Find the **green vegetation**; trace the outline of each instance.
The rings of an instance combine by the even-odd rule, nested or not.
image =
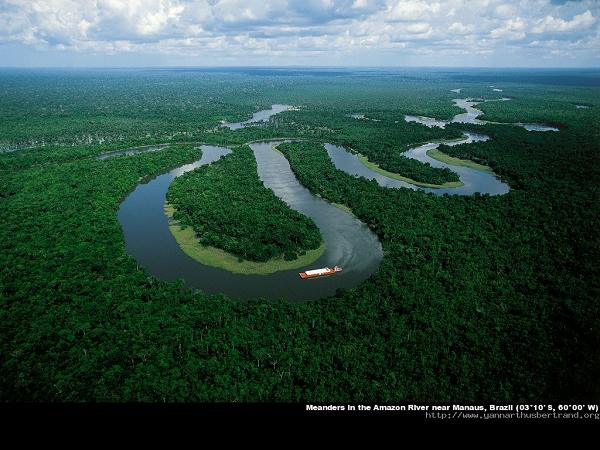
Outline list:
[[[243,260],[236,256],[218,248],[202,245],[195,232],[191,227],[181,227],[178,222],[172,221],[169,225],[170,230],[179,245],[184,252],[193,259],[210,266],[222,268],[233,273],[252,275],[264,275],[273,273],[279,271],[299,268],[307,265],[317,260],[324,252],[326,247],[324,242],[316,249],[307,251],[302,255],[290,261],[286,260],[281,257],[273,258],[264,262],[259,262]],[[165,212],[168,217],[172,218],[175,210],[171,205],[165,204]]]
[[[352,76],[282,77],[275,73],[262,73],[258,76],[248,76],[244,73],[228,73],[225,77],[220,72],[147,70],[141,71],[91,71],[75,72],[56,70],[31,72],[14,70],[0,73],[2,108],[0,112],[0,149],[30,146],[85,145],[97,144],[97,148],[112,149],[151,143],[201,141],[217,144],[241,144],[254,140],[286,136],[319,139],[358,149],[384,169],[424,183],[440,184],[459,180],[451,170],[433,168],[400,155],[411,144],[462,135],[459,131],[446,131],[403,122],[404,113],[449,118],[462,111],[450,102],[454,94],[436,86],[424,86],[422,80],[394,76],[371,77],[368,90],[364,80]],[[218,127],[222,119],[231,122],[249,119],[256,110],[269,108],[273,102],[302,106],[299,110],[286,112],[272,118],[268,128],[263,125],[233,132]],[[361,111],[380,122],[352,119],[349,114]]]
[[[445,152],[447,148],[451,147],[442,145],[436,149],[431,149],[426,152],[428,156],[432,158],[450,165],[467,167],[472,169],[477,170],[484,172],[493,174],[493,171],[489,167],[475,162],[470,160],[461,159],[450,156]]]
[[[166,199],[175,209],[173,216],[181,228],[192,227],[201,245],[215,247],[246,261],[271,262],[263,270],[272,271],[274,258],[292,261],[305,255],[306,251],[319,249],[322,240],[318,229],[312,220],[291,209],[270,190],[264,187],[258,176],[256,162],[250,148],[244,145],[215,163],[198,168],[175,179],[169,188]],[[216,253],[203,251],[194,254],[216,262]],[[259,270],[255,265],[244,265],[242,270]],[[231,260],[223,258],[219,265],[226,265]],[[311,252],[303,261],[315,256],[318,252]]]
[[[560,133],[531,133],[517,127],[452,125],[443,131],[401,122],[403,113],[448,118],[455,114],[449,89],[461,87],[465,96],[489,94],[490,80],[479,74],[414,71],[409,74],[290,76],[188,72],[0,72],[0,134],[4,148],[47,142],[45,146],[0,155],[0,398],[4,401],[128,401],[483,402],[587,402],[600,400],[600,328],[599,217],[600,88],[503,81],[504,93],[516,100],[480,104],[489,120],[561,123]],[[178,146],[158,152],[98,161],[91,156],[135,144],[190,140],[230,145],[279,136],[310,138],[357,148],[382,168],[408,176],[405,172],[381,164],[387,157],[422,142],[455,137],[475,128],[494,140],[442,149],[448,155],[485,164],[509,182],[512,191],[505,196],[442,197],[406,189],[389,189],[335,170],[322,146],[305,142],[281,146],[299,180],[313,192],[348,208],[378,234],[386,253],[378,272],[355,289],[340,291],[336,296],[299,304],[260,301],[236,302],[224,296],[193,292],[150,276],[127,254],[117,214],[121,201],[141,180],[198,157],[192,146]],[[283,113],[268,124],[236,131],[213,130],[219,119],[243,120],[259,107],[272,103],[303,104],[303,110]],[[217,168],[245,161],[244,169],[228,173],[244,178],[256,172],[248,149],[241,149],[213,166]],[[190,173],[189,188],[217,169]],[[357,111],[382,122],[360,121],[345,116]],[[588,110],[575,110],[574,103],[594,105]],[[85,135],[92,135],[92,143],[81,143]],[[229,192],[228,181],[215,178]],[[517,75],[494,72],[494,78]],[[215,202],[229,200],[214,193]]]
[[[353,216],[354,216],[354,214],[351,209],[347,206],[342,204],[336,203],[332,203],[333,205],[334,206],[344,211]]]
[[[449,127],[448,131],[405,122],[402,115],[381,115],[379,121],[361,120],[354,119],[337,110],[316,112],[306,108],[301,111],[285,113],[288,120],[295,125],[295,131],[300,136],[323,142],[330,142],[352,149],[356,149],[387,172],[400,174],[419,183],[440,185],[449,182],[459,182],[459,177],[449,169],[439,169],[403,156],[403,152],[420,142],[429,142],[446,138],[459,138],[463,135],[459,127]],[[284,135],[290,135],[291,130]]]
[[[459,187],[464,184],[460,181],[453,181],[445,182],[441,185],[419,182],[404,176],[384,170],[376,164],[369,161],[367,157],[359,154],[358,157],[361,162],[367,167],[374,171],[393,179],[395,179],[416,185],[418,186],[434,188],[448,188]]]
[[[496,141],[475,144],[473,153],[496,163],[512,184],[520,188],[501,198],[484,196],[437,198],[419,192],[381,188],[371,182],[344,174],[332,166],[324,149],[317,144],[295,143],[281,146],[300,182],[330,201],[346,204],[381,237],[386,257],[377,274],[359,290],[347,295],[359,302],[367,298],[385,311],[387,334],[394,343],[387,348],[395,357],[389,362],[399,373],[424,374],[422,365],[416,366],[412,353],[401,349],[429,349],[418,353],[436,373],[450,371],[430,387],[435,390],[460,391],[469,398],[525,398],[531,395],[552,399],[560,391],[569,396],[599,395],[593,380],[600,371],[600,358],[590,356],[600,341],[598,330],[600,314],[597,298],[597,269],[599,234],[594,224],[597,211],[597,188],[584,180],[598,179],[598,165],[591,164],[599,144],[578,146],[578,151],[571,151],[583,165],[566,171],[562,153],[574,136],[563,135],[557,143],[554,136],[530,134],[521,129],[504,127],[497,129]],[[472,146],[456,146],[451,149],[469,151]],[[419,391],[418,398],[430,398],[425,391]],[[528,150],[524,158],[520,145]]]

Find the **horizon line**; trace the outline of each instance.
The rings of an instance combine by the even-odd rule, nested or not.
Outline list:
[[[191,65],[167,65],[111,66],[110,65],[104,66],[97,65],[81,66],[77,65],[71,66],[34,66],[0,65],[0,70],[5,69],[356,69],[466,69],[534,69],[557,70],[588,69],[600,69],[600,65],[596,66],[479,66],[441,65],[437,66],[425,65],[408,65],[404,66],[396,65],[392,66],[382,65],[295,65]]]

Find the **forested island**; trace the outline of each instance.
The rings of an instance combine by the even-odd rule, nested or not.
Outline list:
[[[241,260],[263,262],[275,259],[282,259],[287,262],[296,260],[310,251],[309,256],[295,263],[298,268],[316,259],[323,251],[323,243],[318,229],[312,220],[291,209],[270,190],[264,187],[257,174],[256,163],[250,147],[242,146],[234,149],[233,153],[214,163],[178,177],[171,185],[167,194],[168,212],[178,224],[174,229],[175,236],[184,240],[188,234],[197,238],[199,246],[216,248],[236,256]],[[194,252],[200,259],[212,263],[214,258],[222,260],[227,256],[205,248]],[[266,271],[291,267],[282,260],[261,267]],[[260,272],[260,265],[255,270]]]

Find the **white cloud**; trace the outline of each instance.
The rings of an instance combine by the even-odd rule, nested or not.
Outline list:
[[[473,32],[475,28],[474,26],[470,24],[466,25],[460,22],[454,22],[449,26],[448,31],[452,34],[456,34],[460,35],[469,34]]]
[[[504,3],[501,4],[496,6],[494,10],[494,13],[496,17],[503,19],[507,19],[513,17],[515,14],[515,9],[512,5]]]
[[[490,36],[494,39],[523,40],[526,36],[525,30],[527,29],[527,24],[522,18],[518,17],[514,19],[506,20],[500,27],[496,28],[490,32]]]
[[[392,50],[408,55],[490,55],[498,52],[542,49],[545,42],[558,39],[571,52],[600,53],[600,32],[596,18],[600,13],[600,2],[593,0],[558,2],[548,0],[197,0],[0,0],[0,60],[2,55],[2,42],[16,43],[41,49],[57,49],[67,52],[111,54],[143,52],[148,54],[211,55],[226,57],[264,55],[292,57],[317,54],[351,54],[359,49],[378,51]]]
[[[547,16],[544,18],[537,21],[532,31],[532,32],[537,34],[542,33],[580,31],[588,28],[597,21],[596,20],[590,10],[588,10],[583,13],[574,16],[572,20],[565,20],[560,18],[556,18],[552,16]]]
[[[434,14],[440,11],[441,7],[440,3],[420,0],[397,0],[390,5],[389,8],[388,18],[391,20],[416,20],[424,18],[431,14]]]

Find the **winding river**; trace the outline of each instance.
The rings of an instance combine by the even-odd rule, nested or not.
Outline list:
[[[226,127],[232,130],[240,129],[246,126],[261,122],[268,121],[270,117],[277,114],[281,112],[287,111],[293,108],[293,107],[289,105],[279,104],[273,104],[269,110],[262,110],[254,113],[251,119],[241,122],[234,123],[224,122],[220,126]]]
[[[148,145],[136,147],[132,147],[124,150],[120,150],[108,152],[100,154],[97,158],[101,160],[117,156],[130,156],[141,153],[152,152],[161,150],[170,146],[172,144],[157,144],[155,145]]]
[[[489,136],[473,133],[466,133],[461,140],[451,140],[428,143],[411,149],[403,154],[407,157],[421,161],[437,168],[448,168],[459,175],[463,186],[452,188],[433,188],[421,187],[410,183],[386,176],[365,166],[356,154],[348,152],[345,148],[330,144],[324,145],[332,161],[337,168],[349,174],[375,180],[381,187],[396,188],[405,188],[424,191],[439,195],[472,195],[476,193],[495,195],[505,194],[510,190],[509,186],[491,173],[485,172],[467,167],[452,165],[439,161],[427,155],[428,150],[436,149],[442,144],[453,146],[489,140]]]
[[[163,209],[169,184],[178,176],[188,171],[217,160],[231,151],[225,148],[207,145],[201,146],[202,156],[198,161],[177,168],[137,187],[122,203],[118,215],[123,231],[127,251],[152,275],[167,281],[183,279],[186,286],[203,290],[208,293],[223,293],[235,298],[258,298],[275,299],[284,298],[297,301],[313,299],[333,295],[338,288],[352,288],[367,278],[377,269],[383,256],[381,245],[377,238],[366,225],[345,211],[315,196],[298,182],[284,156],[271,148],[279,142],[260,142],[249,144],[256,157],[259,176],[263,183],[292,208],[313,219],[320,231],[326,245],[325,253],[308,267],[278,272],[267,275],[242,275],[202,264],[192,259],[183,252],[168,228],[168,220]],[[300,270],[337,265],[343,266],[344,271],[334,276],[311,280],[303,280],[297,275]]]
[[[507,101],[512,100],[506,96],[498,99],[485,100],[469,99],[454,99],[454,104],[458,107],[464,109],[464,113],[457,114],[452,120],[446,120],[438,119],[422,116],[404,115],[405,122],[414,122],[430,127],[436,127],[444,129],[449,123],[458,123],[480,125],[488,124],[501,125],[509,125],[522,127],[528,131],[541,132],[556,132],[560,131],[558,128],[544,124],[523,123],[519,122],[515,123],[506,123],[481,120],[477,118],[484,113],[475,107],[480,103],[485,102]]]
[[[234,298],[287,299],[293,301],[301,301],[333,295],[338,288],[353,288],[370,276],[378,267],[383,257],[382,245],[367,226],[348,212],[314,195],[299,183],[284,156],[272,148],[284,140],[249,143],[256,159],[258,174],[263,183],[292,208],[313,219],[320,231],[327,248],[320,258],[306,267],[263,275],[244,275],[205,265],[193,259],[184,253],[169,230],[168,221],[164,208],[168,187],[177,176],[201,166],[216,161],[231,151],[227,148],[209,145],[201,145],[202,157],[191,164],[186,164],[139,185],[121,204],[118,215],[123,231],[127,251],[152,275],[160,279],[170,281],[181,279],[187,287],[198,289],[208,293],[223,293]],[[464,186],[453,188],[431,188],[418,186],[386,176],[365,166],[357,156],[344,148],[333,144],[323,144],[335,167],[350,174],[376,180],[382,186],[390,188],[407,188],[436,194],[472,195],[476,193],[499,195],[509,192],[509,186],[488,172],[467,167],[451,165],[432,158],[426,153],[442,145],[461,145],[488,140],[488,136],[467,131],[461,139],[427,143],[408,150],[404,155],[442,169],[446,167],[458,174]],[[483,123],[476,118],[483,113],[474,107],[477,102],[465,98],[454,102],[466,111],[456,116],[452,122],[476,124]],[[274,105],[271,109],[255,113],[251,119],[244,122],[221,124],[233,130],[266,120],[273,115],[293,108],[288,105]],[[335,276],[308,280],[301,280],[298,271],[340,264],[345,270]],[[100,159],[121,155],[130,155],[145,151],[158,151],[170,144],[159,144],[151,146],[138,147],[100,155]],[[436,122],[435,126],[444,126],[446,122],[429,119]]]

